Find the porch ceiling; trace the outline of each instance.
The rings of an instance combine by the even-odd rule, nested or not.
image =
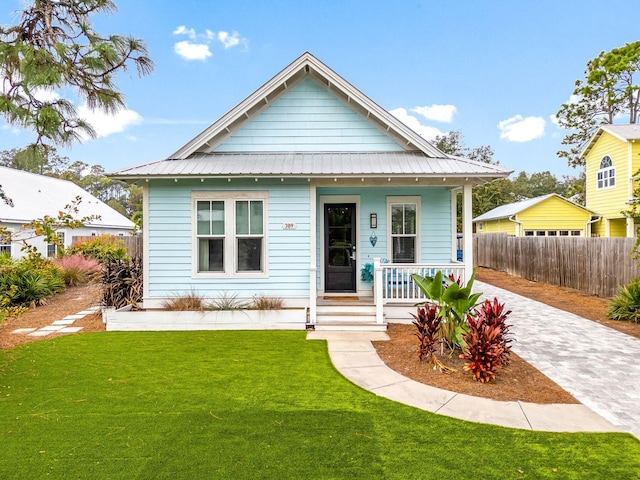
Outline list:
[[[461,178],[470,183],[480,183],[508,176],[511,171],[495,165],[454,157],[432,158],[421,152],[260,152],[258,153],[221,153],[195,154],[186,159],[170,159],[158,161],[113,172],[110,176],[118,179],[196,177],[230,177],[245,176],[268,177],[344,178],[401,178],[438,179],[441,183],[443,178]]]

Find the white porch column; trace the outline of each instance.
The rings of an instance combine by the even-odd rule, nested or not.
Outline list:
[[[149,254],[150,246],[150,237],[149,219],[150,215],[149,188],[148,180],[142,183],[143,193],[143,225],[142,229],[143,241],[143,298],[142,296],[143,306],[147,307],[144,303],[148,301],[150,294],[150,280],[149,276],[150,268]]]
[[[384,318],[383,309],[382,270],[380,258],[373,258],[374,266],[374,302],[376,313],[376,323],[384,323]]]
[[[450,193],[451,197],[451,225],[452,247],[452,255],[451,262],[457,261],[457,199],[458,189],[452,189]]]
[[[463,226],[463,241],[464,245],[463,252],[463,260],[465,272],[465,277],[464,281],[466,282],[470,279],[473,272],[473,245],[472,222],[472,185],[464,185],[463,190],[463,212],[462,216]]]
[[[636,237],[636,233],[634,219],[632,218],[627,217],[626,220],[626,229],[627,231],[626,236],[632,238]]]
[[[309,211],[310,221],[309,233],[310,237],[310,265],[309,288],[309,321],[312,325],[316,322],[317,300],[317,243],[316,239],[317,231],[317,213],[316,190],[316,184],[312,181],[309,187],[309,203],[310,213]]]

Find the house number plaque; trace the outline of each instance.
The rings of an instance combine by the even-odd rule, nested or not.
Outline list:
[[[282,224],[282,229],[285,230],[295,230],[297,227],[296,223],[292,222],[286,222]]]

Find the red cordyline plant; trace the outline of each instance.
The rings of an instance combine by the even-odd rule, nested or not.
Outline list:
[[[512,312],[504,310],[504,304],[500,304],[495,297],[493,301],[487,300],[479,307],[474,310],[476,317],[468,314],[467,319],[469,327],[468,331],[464,336],[463,353],[459,356],[469,361],[464,366],[465,371],[471,371],[477,381],[484,383],[495,380],[496,373],[499,368],[508,364],[511,349],[510,344],[512,340],[509,335],[510,325],[506,324],[506,318]]]
[[[452,371],[452,369],[443,364],[435,355],[437,347],[440,342],[439,335],[439,329],[443,318],[439,315],[439,310],[438,305],[426,303],[424,307],[418,307],[417,311],[417,315],[411,314],[414,318],[413,323],[417,330],[415,334],[418,338],[420,343],[418,354],[420,361],[428,361],[432,367],[446,373]]]

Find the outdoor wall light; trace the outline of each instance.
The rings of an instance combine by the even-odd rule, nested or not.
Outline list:
[[[377,227],[377,213],[371,213],[370,216],[370,228],[372,229],[376,229]]]

